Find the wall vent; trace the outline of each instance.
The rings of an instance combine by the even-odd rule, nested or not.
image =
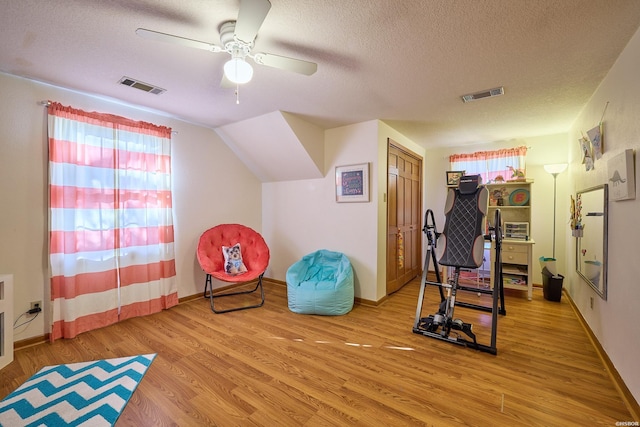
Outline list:
[[[504,87],[499,87],[471,94],[463,95],[462,99],[465,103],[485,98],[497,96],[504,94]]]
[[[166,90],[153,85],[136,80],[125,76],[120,79],[119,82],[120,84],[131,87],[150,93],[157,95],[164,93]]]

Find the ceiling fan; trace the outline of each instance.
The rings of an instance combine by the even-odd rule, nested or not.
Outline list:
[[[138,28],[136,32],[140,37],[216,52],[225,52],[231,55],[231,59],[225,63],[222,87],[231,87],[249,82],[253,75],[253,68],[246,60],[247,56],[258,64],[290,71],[306,75],[313,75],[317,69],[316,63],[306,61],[268,53],[253,53],[254,42],[258,32],[271,7],[270,0],[241,0],[237,20],[223,23],[220,27],[220,45],[195,40],[142,28]]]

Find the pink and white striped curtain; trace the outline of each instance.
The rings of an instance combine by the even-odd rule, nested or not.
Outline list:
[[[82,332],[106,326],[127,318],[151,314],[178,304],[175,264],[171,184],[171,129],[107,114],[83,111],[52,102],[48,108],[49,160],[50,249],[51,293],[53,312],[51,339],[71,338]]]
[[[526,171],[526,160],[527,146],[522,146],[513,148],[478,152],[467,154],[454,154],[449,157],[451,170],[456,171],[464,171],[468,175],[481,174],[484,183],[490,182],[500,175],[506,180],[512,179],[512,168],[518,170]]]

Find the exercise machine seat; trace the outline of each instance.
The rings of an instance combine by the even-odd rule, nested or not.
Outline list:
[[[293,312],[301,314],[332,315],[342,315],[348,313],[353,308],[354,298],[354,278],[352,266],[347,256],[342,253],[323,249],[306,255],[300,260],[290,266],[286,273],[288,307]]]
[[[483,228],[484,218],[486,214],[488,198],[488,191],[485,186],[479,185],[479,176],[464,176],[460,181],[458,188],[449,189],[445,205],[445,214],[446,218],[444,230],[438,238],[436,252],[439,264],[449,266],[474,269],[482,265],[484,253],[484,237]]]

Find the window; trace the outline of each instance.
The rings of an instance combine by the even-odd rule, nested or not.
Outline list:
[[[175,267],[171,185],[171,162],[170,149],[171,129],[107,114],[91,113],[52,103],[48,112],[49,158],[49,253],[51,276],[51,293],[53,312],[51,340],[63,337],[71,338],[82,332],[108,325],[127,318],[153,313],[178,304]]]
[[[525,160],[527,149],[526,145],[520,147],[490,151],[483,151],[467,154],[454,154],[449,157],[450,165],[450,170],[464,171],[468,175],[473,175],[477,174],[481,175],[484,183],[494,181],[498,176],[502,176],[505,181],[516,177],[516,171],[526,172]]]

